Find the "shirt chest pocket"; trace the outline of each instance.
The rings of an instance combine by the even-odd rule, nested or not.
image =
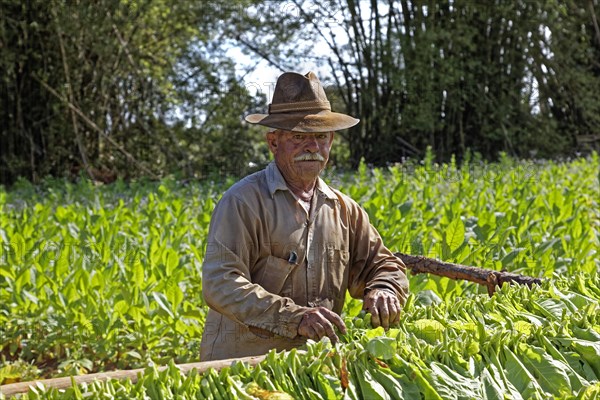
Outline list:
[[[292,272],[298,265],[289,261],[275,256],[269,255],[266,260],[266,261],[256,273],[256,277],[253,277],[253,283],[256,283],[260,285],[267,291],[271,293],[281,295],[283,290],[286,285],[286,281],[290,276]]]
[[[333,246],[328,246],[326,250],[326,267],[328,278],[330,295],[335,299],[345,295],[348,283],[349,259],[349,252],[346,250],[337,248]]]

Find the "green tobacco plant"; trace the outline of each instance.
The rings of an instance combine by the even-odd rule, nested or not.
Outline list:
[[[590,399],[599,394],[598,379],[600,372],[600,284],[598,273],[600,214],[597,197],[599,158],[595,155],[566,162],[529,162],[506,159],[496,164],[435,165],[432,161],[370,170],[364,164],[357,173],[326,176],[340,189],[360,201],[391,250],[547,278],[541,287],[503,286],[490,299],[486,290],[467,283],[424,275],[410,276],[411,293],[398,326],[386,331],[371,328],[369,315],[360,315],[362,301],[348,298],[344,314],[348,332],[335,347],[326,342],[310,343],[303,352],[273,353],[255,369],[242,365],[200,375],[179,376],[175,363],[197,362],[206,309],[202,299],[201,270],[211,212],[222,193],[231,183],[193,182],[184,184],[176,181],[117,183],[104,186],[48,180],[38,187],[22,182],[9,190],[0,189],[0,368],[11,381],[170,364],[166,373],[149,369],[138,384],[110,381],[70,389],[64,392],[32,390],[28,398],[78,398],[82,396],[125,398],[164,396],[230,398],[230,393],[257,398],[286,394],[295,398],[362,398],[375,392],[383,398],[465,398],[497,398],[502,392],[520,398]]]

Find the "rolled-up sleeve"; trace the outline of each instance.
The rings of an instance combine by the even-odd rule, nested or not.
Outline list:
[[[214,210],[210,225],[202,271],[202,284],[203,296],[209,307],[233,320],[246,326],[263,329],[283,337],[294,338],[298,335],[297,328],[306,309],[294,303],[292,299],[269,292],[254,281],[252,274],[252,266],[256,263],[259,256],[259,247],[262,239],[262,220],[243,200],[234,195],[226,193]]]

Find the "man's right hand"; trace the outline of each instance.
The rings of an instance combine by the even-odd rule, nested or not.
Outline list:
[[[340,316],[328,309],[323,307],[316,307],[308,310],[304,315],[298,327],[298,334],[316,341],[319,341],[322,337],[327,336],[335,345],[339,340],[334,330],[334,326],[337,327],[340,332],[344,334],[346,333],[346,328],[344,323]]]

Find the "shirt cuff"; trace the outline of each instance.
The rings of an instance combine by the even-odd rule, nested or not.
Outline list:
[[[295,305],[294,307],[289,307],[291,309],[280,312],[276,322],[267,322],[264,320],[253,322],[246,323],[252,333],[253,329],[255,334],[259,333],[257,336],[266,335],[266,331],[279,336],[293,339],[298,336],[298,327],[307,308]]]

